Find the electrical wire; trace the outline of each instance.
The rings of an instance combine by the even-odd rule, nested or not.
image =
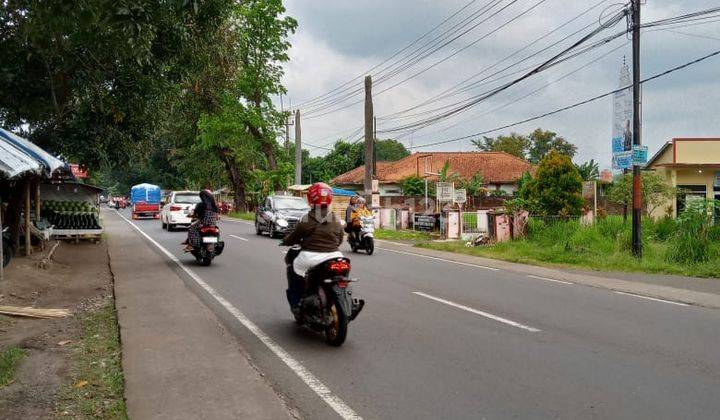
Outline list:
[[[491,129],[456,138],[414,146],[414,148],[425,148],[458,141],[480,136],[520,125],[547,117],[608,97],[616,93],[621,92],[632,87],[632,85],[628,85],[593,97],[556,110],[535,116],[516,122]],[[689,67],[716,56],[720,55],[720,49],[711,53],[681,65],[669,69],[640,81],[641,85]]]

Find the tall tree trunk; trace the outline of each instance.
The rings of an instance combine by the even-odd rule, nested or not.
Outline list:
[[[221,148],[218,152],[218,156],[225,166],[232,184],[234,192],[233,206],[236,212],[246,212],[248,209],[246,197],[246,189],[245,180],[240,170],[229,151]]]

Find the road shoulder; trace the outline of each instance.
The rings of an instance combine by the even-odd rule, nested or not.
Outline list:
[[[238,418],[273,419],[292,418],[283,401],[248,361],[246,354],[208,308],[186,287],[184,282],[150,246],[118,216],[107,214],[105,218],[111,266],[115,279],[115,291],[123,354],[123,363],[128,414],[132,418]]]
[[[420,248],[386,241],[378,240],[378,246],[392,251],[408,253],[460,263],[530,275],[592,287],[605,289],[672,301],[709,308],[720,309],[720,293],[715,293],[687,288],[690,279],[686,278],[679,279],[668,276],[661,281],[651,282],[659,276],[655,275],[647,275],[647,281],[636,281],[610,277],[604,273],[581,272],[576,270],[565,270],[554,268],[521,264],[451,252]]]

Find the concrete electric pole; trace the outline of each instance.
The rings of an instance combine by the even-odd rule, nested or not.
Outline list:
[[[364,155],[365,168],[364,187],[366,199],[371,203],[372,195],[373,163],[374,151],[373,121],[374,121],[373,113],[372,92],[372,81],[371,76],[367,75],[365,79],[365,90],[364,131],[365,157]]]
[[[299,108],[295,113],[295,184],[299,186],[302,182],[302,156],[301,135],[300,112]]]
[[[633,146],[638,148],[642,145],[641,132],[641,117],[640,58],[640,40],[641,0],[632,0],[631,8],[632,22],[633,75]],[[642,257],[641,219],[642,207],[642,198],[641,169],[640,165],[633,164],[633,202],[632,225],[632,249],[635,257]]]

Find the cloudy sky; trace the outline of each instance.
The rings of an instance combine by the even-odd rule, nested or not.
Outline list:
[[[291,62],[286,66],[285,82],[293,105],[301,104],[303,140],[316,145],[330,146],[335,139],[358,134],[363,121],[363,103],[352,104],[363,99],[361,74],[392,56],[463,7],[468,6],[439,29],[387,63],[369,72],[375,78],[374,106],[380,132],[437,115],[436,110],[483,93],[522,74],[510,75],[556,54],[619,9],[616,1],[582,0],[364,0],[288,0],[288,13],[299,21],[298,32],[292,36]],[[396,137],[415,151],[448,150],[472,150],[470,139],[432,147],[421,147],[426,144],[485,131],[560,108],[616,88],[623,57],[631,55],[629,39],[622,37],[602,47],[558,65],[456,115],[413,132],[401,131],[394,134],[378,134],[380,138]],[[663,143],[674,137],[720,136],[720,82],[720,57],[716,57],[643,86],[643,140],[653,154]],[[588,105],[491,134],[528,133],[538,126],[558,133],[579,146],[578,162],[595,158],[603,168],[610,166],[612,98],[606,98]],[[659,30],[647,29],[642,38],[643,78],[720,49],[720,19],[710,23]],[[715,0],[647,0],[643,8],[643,23],[718,6]],[[471,22],[462,29],[476,28],[391,77],[386,77],[394,67],[386,68],[412,51],[464,22]],[[397,116],[392,114],[414,107],[466,80],[482,82],[473,88]],[[340,86],[345,89],[322,102],[304,103]],[[626,27],[624,20],[595,39],[618,32]],[[528,59],[528,57],[576,32],[575,36]],[[309,149],[315,154],[323,154],[323,149]]]

